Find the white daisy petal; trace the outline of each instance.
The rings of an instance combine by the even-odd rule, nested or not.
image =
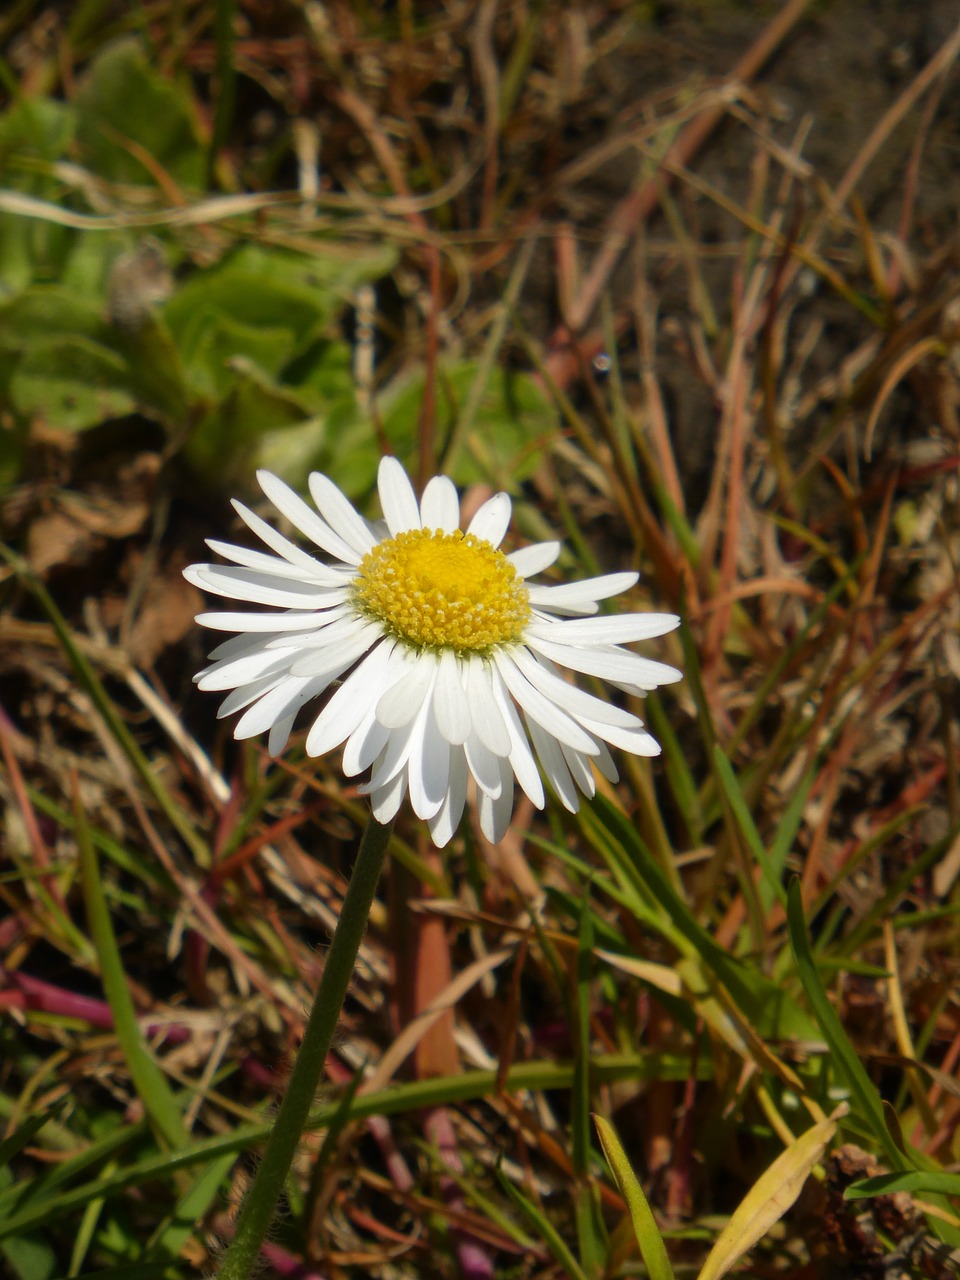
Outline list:
[[[272,550],[295,567],[301,568],[310,577],[319,568],[325,568],[312,556],[297,546],[239,501],[234,499],[231,504],[247,526]]]
[[[234,735],[238,740],[254,737],[272,727],[279,719],[294,714],[304,704],[324,691],[333,677],[289,676],[264,695],[247,710],[235,727]]]
[[[344,747],[342,766],[346,776],[353,777],[369,768],[386,745],[390,732],[376,717],[375,708],[371,707],[358,726],[348,738]]]
[[[370,783],[371,787],[380,786],[394,776],[397,771],[405,768],[413,752],[421,742],[426,729],[427,720],[430,715],[434,683],[436,679],[437,666],[435,662],[428,668],[430,677],[423,694],[419,708],[411,721],[394,730],[382,752],[374,764]],[[381,708],[377,703],[377,714],[379,719]]]
[[[280,755],[286,746],[296,718],[296,711],[276,721],[269,731],[268,740],[268,754],[274,758]]]
[[[340,744],[355,730],[370,708],[382,694],[395,676],[396,665],[392,663],[393,652],[390,642],[380,642],[347,678],[331,697],[311,727],[306,740],[306,751],[309,756],[314,757],[324,754]]]
[[[386,785],[374,792],[370,791],[372,812],[378,822],[385,825],[395,818],[406,794],[407,786],[406,774],[402,772]]]
[[[209,652],[208,657],[212,662],[251,655],[257,652],[265,651],[270,640],[282,638],[272,633],[237,634],[217,645]],[[206,672],[202,672],[194,678],[197,683]],[[288,635],[285,640],[288,645],[291,643]]]
[[[580,721],[589,732],[611,744],[632,754],[650,757],[660,755],[661,747],[654,738],[642,728],[634,729],[626,729],[584,719]]]
[[[301,582],[294,586],[277,576],[238,566],[195,565],[184,571],[185,579],[204,590],[222,596],[254,603],[289,608],[323,608],[330,593],[327,587]]]
[[[595,754],[595,745],[588,735],[572,717],[568,715],[522,674],[511,656],[505,650],[495,652],[494,659],[499,673],[510,692],[527,715],[534,718],[547,732],[568,745],[591,754]]]
[[[217,711],[217,718],[221,719],[238,711],[250,705],[263,695],[279,685],[286,678],[282,676],[269,676],[261,679],[252,681],[236,688],[224,700]]]
[[[408,788],[412,807],[417,816],[428,820],[440,811],[447,792],[450,765],[451,747],[437,726],[432,702],[426,705],[416,721],[407,764]]]
[[[640,576],[632,572],[623,572],[561,585],[537,585],[528,587],[530,601],[536,608],[552,611],[575,610],[579,612],[595,613],[598,601],[623,592],[634,586]]]
[[[511,739],[493,691],[490,666],[484,658],[475,657],[465,660],[463,664],[468,702],[470,706],[473,730],[487,748],[499,757],[509,756],[511,749]]]
[[[528,629],[530,634],[541,636],[546,635],[554,642],[576,645],[599,644],[617,644],[642,640],[668,633],[679,625],[679,616],[668,614],[622,614],[595,618],[566,620],[547,623],[535,621]]]
[[[529,629],[525,639],[528,647],[569,669],[631,686],[639,690],[649,690],[682,678],[682,674],[674,668],[644,658],[634,653],[613,647],[582,648],[554,643],[545,636],[535,635]]]
[[[292,611],[291,612],[270,614],[264,613],[254,614],[243,612],[211,612],[198,614],[194,621],[215,630],[258,632],[293,632],[316,629],[318,616],[315,611],[306,612]]]
[[[534,805],[541,810],[544,806],[545,800],[542,782],[527,738],[514,705],[498,672],[494,668],[491,672],[491,684],[494,696],[511,740],[509,763],[523,791]]]
[[[378,471],[378,490],[384,517],[390,534],[394,536],[404,531],[421,528],[420,508],[411,484],[402,466],[394,457],[384,457],[381,462]]]
[[[420,512],[423,529],[438,530],[447,533],[453,533],[459,528],[460,508],[456,487],[446,476],[436,476],[431,479],[425,487],[420,506]]]
[[[449,842],[458,827],[466,800],[468,771],[462,750],[454,748],[450,754],[450,770],[447,792],[440,809],[429,821],[431,836],[436,846],[441,849]]]
[[[444,650],[440,658],[433,707],[437,725],[445,740],[452,745],[463,745],[471,732],[471,711],[464,685],[464,678],[459,657],[451,650]]]
[[[536,575],[555,563],[561,551],[561,544],[557,540],[533,544],[508,554],[507,558],[522,577],[526,578]]]
[[[579,797],[561,748],[561,743],[551,734],[543,729],[532,716],[526,714],[525,718],[529,732],[544,772],[554,792],[568,811],[576,813],[579,807]]]
[[[336,628],[346,621],[353,623],[360,621],[351,602],[348,601],[324,611],[313,613],[314,625],[310,631],[297,635],[283,634],[269,641],[265,647],[270,648],[279,648],[293,644],[304,652],[310,649],[326,647],[332,634],[336,634]]]
[[[329,673],[331,679],[340,675],[368,652],[376,636],[369,624],[362,623],[350,634],[341,636],[338,642],[329,648],[309,650],[306,654],[290,664],[291,675],[299,676],[321,676]]]
[[[380,699],[376,708],[377,717],[387,728],[398,729],[410,723],[421,709],[436,678],[437,662],[433,654],[425,653],[420,660],[405,658],[407,669],[402,680],[398,680]]]
[[[513,775],[505,761],[498,761],[501,772],[501,792],[495,797],[481,791],[478,801],[478,813],[481,829],[486,838],[493,844],[499,843],[505,836],[512,816],[514,787],[513,786]]]
[[[238,658],[217,663],[206,671],[196,682],[202,691],[223,691],[268,676],[289,670],[291,654],[297,653],[295,649],[271,650],[244,655]]]
[[[593,757],[587,757],[561,744],[560,749],[565,762],[576,785],[581,792],[592,799],[596,792],[596,783],[591,766]]]
[[[337,574],[316,561],[316,576],[313,570],[290,562],[278,556],[210,538],[205,540],[211,551],[237,564],[297,581],[309,581],[315,577],[318,582],[334,584],[338,584],[342,581]]]
[[[600,774],[609,782],[616,783],[620,777],[616,765],[610,752],[603,740],[598,739],[597,744],[599,748],[599,753],[590,760]]]
[[[336,485],[327,477],[314,471],[307,479],[311,494],[319,512],[335,531],[353,550],[360,557],[364,556],[376,543],[371,529]],[[343,560],[349,561],[349,557],[343,556]]]
[[[636,585],[640,573],[604,573],[603,577],[586,577],[579,582],[563,582],[557,586],[530,586],[530,598],[537,605],[543,598],[543,608],[554,608],[549,602],[555,602],[560,605],[594,603],[598,600],[604,600],[613,595],[618,595]]]
[[[518,646],[511,651],[511,656],[520,670],[536,688],[579,721],[586,715],[600,722],[613,724],[626,728],[638,727],[642,724],[638,717],[627,711],[612,705],[566,682],[552,672],[529,651]]]
[[[512,507],[511,500],[505,492],[499,492],[480,506],[467,528],[467,533],[487,542],[495,548],[499,547],[509,525]]]
[[[493,798],[497,798],[502,788],[501,769],[501,758],[492,753],[476,735],[471,735],[464,745],[467,763],[478,787]]]
[[[284,482],[270,472],[259,470],[257,477],[263,491],[280,513],[324,551],[347,564],[358,564],[363,553],[358,551],[315,512]]]

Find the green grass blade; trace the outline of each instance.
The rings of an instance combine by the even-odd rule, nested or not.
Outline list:
[[[850,1201],[901,1192],[960,1196],[960,1173],[920,1170],[907,1172],[884,1173],[854,1182],[844,1190],[844,1198]]]
[[[178,1106],[166,1079],[145,1043],[127,985],[124,970],[103,891],[97,860],[80,803],[75,800],[75,827],[78,843],[83,890],[91,937],[98,956],[105,994],[113,1016],[115,1028],[132,1080],[152,1125],[174,1151],[188,1146],[190,1141]]]
[[[548,1217],[498,1169],[497,1174],[500,1185],[508,1197],[535,1229],[537,1235],[548,1248],[562,1269],[562,1274],[572,1280],[588,1280],[587,1275]]]
[[[237,1159],[236,1153],[226,1153],[205,1167],[180,1198],[168,1220],[160,1226],[147,1247],[145,1254],[147,1258],[166,1258],[174,1261],[179,1257],[184,1246],[194,1233],[198,1222],[204,1217],[223,1186],[224,1181]]]
[[[606,1158],[622,1195],[627,1204],[640,1252],[651,1280],[673,1280],[673,1273],[663,1240],[643,1191],[612,1125],[602,1117],[595,1115],[594,1120]]]
[[[4,1167],[19,1154],[61,1109],[57,1107],[49,1111],[31,1117],[0,1143],[0,1167]]]
[[[591,1095],[590,1064],[591,1026],[590,1022],[594,935],[593,917],[588,884],[581,899],[576,964],[576,998],[575,1013],[577,1029],[576,1041],[577,1047],[572,1094],[572,1162],[576,1177],[575,1212],[581,1263],[588,1274],[594,1274],[602,1268],[607,1249],[597,1189],[591,1177],[591,1160],[590,1099]]]
[[[0,554],[10,565],[39,602],[50,621],[80,685],[88,695],[154,800],[188,847],[199,866],[208,867],[211,861],[208,847],[186,818],[181,808],[162,786],[110,698],[89,661],[79,648],[64,617],[44,585],[21,558],[4,546],[0,546]]]
[[[908,1163],[890,1133],[884,1118],[881,1099],[851,1044],[821,982],[810,946],[804,915],[799,881],[793,880],[788,893],[788,925],[791,945],[802,985],[830,1050],[831,1061],[844,1079],[887,1161],[902,1171]]]
[[[763,879],[758,889],[761,908],[767,911],[775,898],[786,908],[786,893],[781,883],[779,874],[772,862],[747,806],[732,766],[718,743],[713,754],[715,768],[722,790],[738,828],[745,841],[750,852],[760,867]]]

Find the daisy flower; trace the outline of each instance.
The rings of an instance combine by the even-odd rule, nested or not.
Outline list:
[[[661,750],[637,716],[581,689],[563,677],[564,669],[601,678],[634,695],[680,679],[680,671],[621,647],[672,631],[680,620],[674,615],[647,612],[596,617],[599,601],[629,589],[638,576],[628,571],[557,586],[530,582],[558,559],[560,543],[544,541],[506,554],[499,549],[511,519],[511,500],[502,492],[485,502],[462,532],[457,490],[446,476],[431,478],[419,502],[400,462],[385,457],[377,475],[383,522],[364,520],[330,479],[316,472],[308,480],[315,511],[276,475],[258,472],[259,485],[275,507],[325,558],[306,552],[238,501],[235,510],[268,551],[252,550],[212,540],[207,544],[231,565],[194,564],[184,572],[189,581],[208,593],[275,609],[271,612],[209,612],[196,621],[216,631],[239,633],[216,647],[196,681],[203,690],[230,691],[219,711],[221,718],[243,711],[233,733],[242,740],[268,731],[271,755],[283,750],[300,709],[335,688],[315,715],[306,738],[306,754],[317,757],[343,744],[343,773],[352,777],[371,771],[360,790],[371,797],[373,814],[381,824],[392,820],[406,796],[440,848],[449,841],[461,818],[471,776],[476,785],[480,827],[491,842],[502,840],[513,810],[514,779],[538,809],[545,801],[539,766],[564,807],[576,813],[580,793],[595,794],[594,768],[613,782],[618,777],[608,746],[651,757]]]

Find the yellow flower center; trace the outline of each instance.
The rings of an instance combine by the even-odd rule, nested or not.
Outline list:
[[[521,639],[530,617],[529,595],[524,582],[506,556],[489,543],[470,534],[423,530],[404,531],[375,545],[361,561],[353,587],[354,602],[363,614],[379,620],[398,638],[420,648],[448,648],[460,652],[483,652]]]

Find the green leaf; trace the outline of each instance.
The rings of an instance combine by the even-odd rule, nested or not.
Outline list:
[[[204,154],[198,140],[190,98],[184,86],[162,76],[152,65],[137,38],[123,38],[104,48],[91,63],[76,98],[76,137],[83,163],[101,177],[119,183],[156,184],[148,163],[152,160],[182,189],[201,189],[204,179]]]
[[[57,1263],[56,1256],[50,1244],[44,1238],[32,1237],[12,1237],[0,1246],[12,1273],[16,1280],[50,1280],[56,1269]]]
[[[129,369],[125,361],[112,349],[85,336],[64,336],[35,341],[23,354],[9,380],[8,389],[12,409],[19,415],[62,430],[80,431],[114,417],[120,417],[133,411],[137,402],[129,390]]]
[[[307,351],[311,343],[326,336],[326,328],[350,300],[359,283],[377,278],[391,267],[396,257],[391,249],[364,249],[318,241],[312,254],[243,245],[209,270],[195,273],[169,300],[163,312],[189,373],[199,390],[208,394],[224,387],[224,366],[236,355],[255,361],[265,372],[279,378],[284,364]],[[290,368],[290,381],[301,384],[310,370]]]
[[[48,168],[66,154],[74,131],[74,114],[71,107],[54,99],[22,97],[0,115],[0,170],[3,174],[3,186],[37,198],[56,202],[63,188]],[[4,212],[0,216],[0,298],[20,292],[39,276],[58,276],[73,235],[70,230],[47,221]]]
[[[641,1186],[612,1125],[603,1117],[593,1116],[607,1161],[613,1173],[621,1194],[626,1201],[642,1258],[651,1280],[673,1280],[673,1273],[663,1240]]]
[[[102,319],[100,307],[96,300],[58,285],[42,285],[36,285],[0,306],[0,352],[22,352],[29,349],[35,341],[60,336],[68,337],[83,336],[95,342],[103,342],[107,335],[107,327]]]

